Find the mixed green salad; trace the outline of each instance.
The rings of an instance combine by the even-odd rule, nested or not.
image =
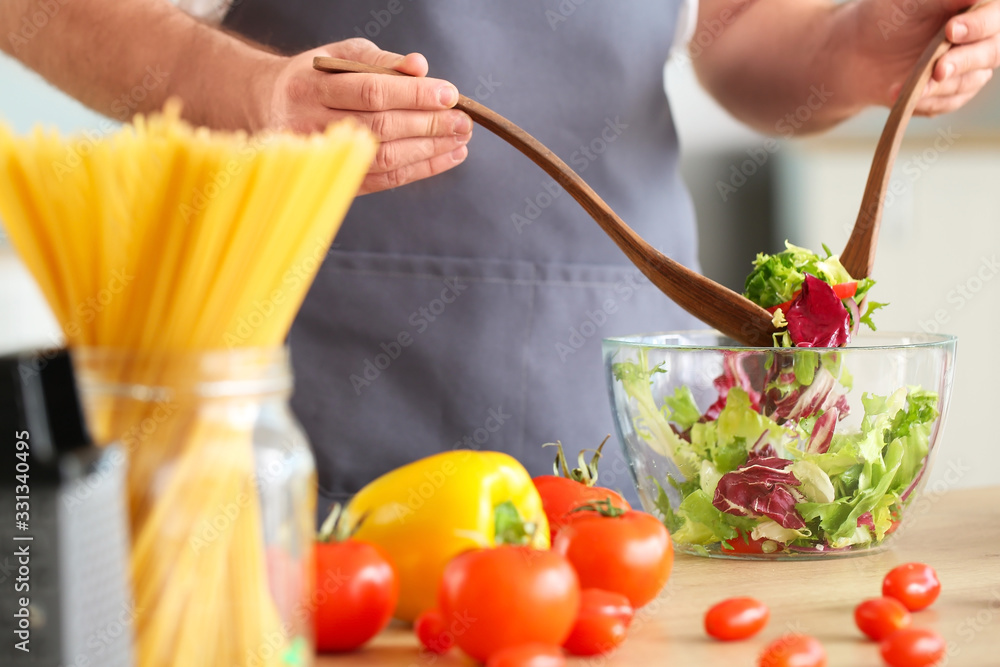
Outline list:
[[[776,347],[840,347],[846,345],[862,323],[875,330],[870,314],[886,304],[868,301],[867,293],[876,282],[868,277],[858,280],[851,277],[835,255],[824,245],[825,258],[805,249],[786,242],[786,250],[773,255],[759,254],[753,264],[754,268],[746,281],[744,295],[773,314],[775,327],[781,330],[775,337]]]
[[[689,387],[679,387],[659,405],[653,395],[654,375],[667,372],[661,365],[651,365],[643,352],[636,360],[613,364],[613,373],[637,409],[633,424],[639,437],[674,464],[679,474],[667,475],[668,488],[659,487],[658,508],[676,543],[724,553],[824,552],[872,547],[896,529],[903,507],[923,474],[938,404],[938,394],[917,387],[901,388],[888,395],[861,394],[864,413],[859,429],[848,431],[841,423],[851,409],[847,400],[853,381],[840,350],[799,350],[745,351],[723,350],[723,371],[713,382],[718,398],[704,410],[698,406]],[[825,259],[788,243],[784,253],[759,256],[746,285],[747,296],[787,322],[783,346],[834,348],[845,345],[861,323],[871,325],[870,314],[882,304],[866,303],[871,279],[853,280],[828,250]],[[766,356],[763,375],[759,365]]]
[[[859,432],[838,432],[838,423],[848,410],[846,398],[851,381],[839,352],[798,351],[774,352],[763,392],[754,389],[740,363],[749,353],[732,351],[726,355],[725,371],[715,382],[720,398],[703,413],[697,406],[689,388],[681,386],[658,406],[652,394],[652,376],[665,371],[659,366],[650,367],[643,354],[638,361],[614,364],[613,372],[637,407],[637,433],[654,449],[671,460],[681,474],[667,478],[682,500],[672,505],[667,490],[661,487],[657,505],[676,543],[709,546],[740,552],[821,551],[873,546],[894,530],[903,506],[921,476],[928,452],[932,428],[937,415],[938,394],[917,388],[902,388],[887,396],[861,394],[864,413]]]

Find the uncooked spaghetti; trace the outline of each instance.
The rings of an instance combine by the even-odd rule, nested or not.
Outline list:
[[[143,120],[106,137],[74,141],[39,129],[27,137],[16,137],[0,124],[0,215],[12,242],[36,279],[72,348],[110,348],[135,355],[110,355],[94,372],[110,386],[185,387],[187,371],[166,361],[171,354],[239,348],[280,346],[375,152],[370,134],[350,124],[339,124],[316,136],[251,136],[195,129],[180,120],[177,107]],[[287,634],[269,595],[253,469],[250,427],[242,429],[211,419],[204,410],[181,401],[130,451],[128,480],[138,655],[140,666],[216,667],[246,664],[281,665],[281,651],[260,651],[268,637]],[[152,418],[159,405],[126,394],[88,403],[88,417],[96,439],[110,443]],[[242,493],[255,500],[207,550],[190,549],[189,535],[222,504]]]

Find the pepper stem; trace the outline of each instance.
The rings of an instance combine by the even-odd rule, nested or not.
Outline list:
[[[495,534],[495,545],[524,545],[529,544],[537,529],[537,524],[523,519],[512,501],[507,500],[497,505],[494,510]]]

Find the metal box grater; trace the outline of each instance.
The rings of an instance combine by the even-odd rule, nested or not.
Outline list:
[[[69,356],[63,350],[53,355],[23,354],[0,357],[0,664],[5,666],[88,667],[128,667],[133,664],[133,638],[135,622],[141,611],[134,607],[128,585],[128,540],[125,504],[125,454],[116,446],[100,449],[93,446],[84,426]],[[27,464],[28,527],[18,523],[15,503],[24,490],[18,477]],[[27,600],[28,643],[23,645],[19,616]],[[19,441],[27,431],[28,460],[16,457]],[[27,573],[21,570],[24,548],[28,549]]]

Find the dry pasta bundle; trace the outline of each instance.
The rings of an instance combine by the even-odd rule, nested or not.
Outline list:
[[[113,354],[87,354],[84,372],[109,390],[87,400],[88,418],[96,440],[129,442],[128,480],[138,661],[141,666],[287,665],[288,624],[269,593],[252,446],[253,419],[232,419],[232,406],[192,398],[197,370],[176,361],[198,353],[229,348],[274,348],[282,345],[296,313],[375,153],[371,135],[349,123],[331,126],[324,134],[307,137],[286,135],[252,136],[195,129],[180,120],[177,106],[102,138],[75,141],[38,129],[29,137],[16,137],[0,124],[0,220],[46,297],[71,347],[81,351],[112,350]],[[191,548],[194,531],[235,498],[251,498],[206,548]],[[171,389],[169,404],[136,394],[135,386]]]

